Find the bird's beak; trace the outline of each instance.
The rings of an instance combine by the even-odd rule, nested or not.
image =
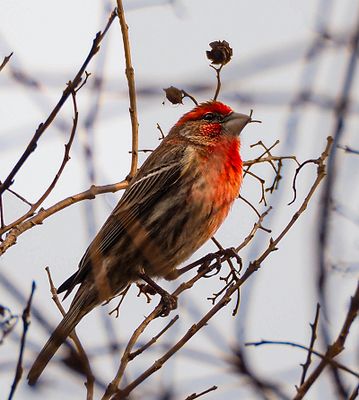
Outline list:
[[[233,112],[226,118],[226,120],[224,123],[225,130],[226,130],[228,134],[235,136],[239,136],[239,135],[243,129],[251,120],[251,116],[239,113]]]
[[[225,130],[230,134],[235,136],[239,136],[244,127],[249,123],[254,122],[258,122],[260,123],[262,121],[253,120],[252,117],[253,112],[251,109],[250,115],[249,115],[233,112],[227,117],[224,123]]]

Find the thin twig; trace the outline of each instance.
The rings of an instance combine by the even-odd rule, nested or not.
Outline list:
[[[340,353],[344,350],[344,345],[349,333],[350,328],[353,322],[356,318],[358,314],[359,308],[359,280],[357,286],[355,293],[351,299],[350,306],[346,316],[345,320],[336,340],[332,344],[328,346],[324,357],[316,368],[297,390],[297,393],[293,400],[299,400],[303,398],[313,384],[318,378],[328,364],[331,364],[331,361]]]
[[[117,6],[118,14],[122,35],[125,56],[126,66],[125,74],[126,74],[128,85],[130,102],[130,106],[129,110],[130,114],[132,130],[132,153],[130,175],[131,179],[135,175],[137,171],[138,161],[138,120],[137,115],[136,92],[135,84],[134,69],[132,65],[131,57],[130,44],[128,32],[128,26],[126,22],[125,15],[123,7],[122,0],[117,0]]]
[[[215,102],[217,99],[221,88],[221,84],[220,73],[224,65],[225,64],[220,64],[222,65],[218,68],[212,65],[210,65],[216,72],[217,85],[215,93],[213,99]]]
[[[340,149],[344,150],[346,153],[350,153],[354,154],[359,155],[359,150],[354,149],[346,145],[342,145],[338,144],[337,147]]]
[[[5,66],[9,61],[13,54],[13,53],[12,51],[9,55],[4,57],[3,61],[0,66],[0,72],[2,71]]]
[[[70,159],[70,152],[73,142],[77,128],[78,120],[78,112],[76,100],[76,94],[78,90],[73,90],[71,93],[73,104],[74,115],[73,120],[73,124],[69,139],[65,145],[65,149],[63,159],[61,164],[55,176],[52,181],[48,187],[42,195],[36,202],[32,204],[29,210],[22,216],[8,225],[4,227],[0,233],[3,231],[7,231],[18,225],[33,215],[38,208],[45,200],[50,194],[53,190],[62,174],[66,165]],[[71,82],[67,83],[70,87]],[[26,200],[20,197],[23,201],[27,201]],[[19,196],[13,192],[18,198]]]
[[[16,192],[9,188],[8,187],[7,191],[12,194],[23,202],[31,207],[33,204],[27,200],[22,196]]]
[[[359,384],[357,384],[354,389],[348,400],[354,400],[358,398],[359,394]]]
[[[15,244],[18,236],[36,225],[41,225],[45,219],[65,208],[69,207],[71,205],[84,200],[91,199],[100,194],[109,193],[113,193],[128,187],[128,180],[124,180],[119,183],[101,186],[92,185],[89,189],[80,193],[73,195],[62,200],[47,209],[41,209],[36,215],[16,226],[7,234],[5,240],[0,245],[0,255],[6,252],[8,248],[9,248]]]
[[[213,386],[202,392],[197,394],[198,393],[194,393],[188,396],[185,400],[193,400],[198,398],[204,395],[209,393],[210,392],[218,389],[219,388],[215,385],[213,385]]]
[[[173,324],[179,319],[179,315],[176,315],[175,317],[171,319],[169,323],[156,335],[149,341],[147,343],[137,350],[129,354],[129,356],[128,356],[130,361],[134,359],[136,357],[141,354],[146,350],[152,345],[157,342],[157,341]]]
[[[156,125],[156,128],[159,130],[160,134],[160,138],[159,136],[158,140],[163,140],[165,137],[164,133],[160,125],[159,124],[158,122]]]
[[[311,353],[317,356],[323,360],[325,359],[326,355],[319,352],[311,348],[294,342],[284,341],[261,340],[256,342],[249,342],[245,343],[245,346],[256,346],[254,347],[265,345],[279,345],[288,346],[301,349]],[[359,372],[354,371],[346,366],[334,360],[328,360],[328,362],[336,368],[340,369],[358,378],[359,378]]]
[[[254,225],[251,231],[240,245],[236,247],[235,251],[238,253],[242,250],[241,249],[248,245],[249,242],[254,238],[255,234],[259,228],[260,229],[264,230],[269,233],[271,232],[271,231],[265,228],[263,228],[262,223],[264,219],[272,209],[271,205],[270,207],[259,216],[258,220]]]
[[[300,164],[296,170],[293,180],[292,186],[293,192],[293,199],[287,204],[289,205],[293,204],[295,201],[297,196],[296,183],[297,178],[299,174],[299,173],[304,166],[311,163],[316,164],[317,164],[317,160],[315,159],[305,160],[302,164]]]
[[[194,97],[184,90],[182,89],[183,98],[186,97],[187,97],[192,100],[193,103],[197,106],[198,106],[198,102]]]
[[[77,349],[82,362],[85,369],[86,377],[87,381],[85,385],[87,389],[87,393],[86,400],[93,400],[94,384],[95,378],[93,374],[89,360],[87,355],[74,329],[69,336],[73,341]],[[63,307],[58,297],[57,290],[53,282],[50,271],[49,267],[45,268],[48,277],[52,299],[56,305],[62,316],[65,316],[66,312]]]
[[[25,349],[26,336],[30,323],[31,323],[30,318],[30,313],[33,296],[36,288],[35,282],[33,281],[30,295],[26,306],[22,314],[23,330],[22,337],[21,335],[20,350],[16,370],[14,380],[12,384],[8,400],[10,400],[13,398],[16,388],[18,384],[21,379],[23,371],[23,365],[22,367],[24,349]]]
[[[311,335],[310,344],[306,360],[304,364],[301,365],[303,369],[300,381],[300,385],[302,385],[306,379],[306,375],[311,363],[311,355],[313,352],[315,341],[317,337],[317,330],[319,319],[320,309],[320,305],[321,304],[317,303],[316,312],[314,322],[310,324],[311,329],[312,333]]]
[[[4,213],[3,203],[2,196],[0,196],[0,229],[1,231],[4,227],[5,226]],[[0,235],[0,241],[1,239],[1,233]]]

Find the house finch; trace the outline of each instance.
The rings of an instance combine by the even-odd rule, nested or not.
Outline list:
[[[239,134],[246,125],[252,121],[250,116],[233,112],[229,106],[216,101],[201,104],[182,116],[156,150],[152,152],[131,182],[117,205],[85,253],[79,264],[79,269],[59,287],[58,293],[66,291],[66,298],[77,284],[81,284],[66,315],[55,330],[35,361],[28,375],[29,383],[34,384],[51,358],[82,318],[96,306],[118,294],[129,284],[138,280],[145,274],[150,277],[176,278],[176,267],[188,258],[215,233],[227,215],[231,205],[238,195],[242,179],[242,162],[239,152],[240,143]]]

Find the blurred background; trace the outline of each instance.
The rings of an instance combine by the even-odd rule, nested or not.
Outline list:
[[[239,112],[248,113],[251,108],[263,124],[250,124],[242,135],[242,156],[244,160],[254,159],[264,151],[260,147],[249,147],[260,140],[268,147],[279,141],[272,154],[284,156],[295,155],[299,162],[318,157],[326,145],[326,136],[333,135],[335,148],[329,161],[330,179],[323,183],[309,207],[273,254],[268,257],[258,272],[242,287],[240,313],[232,318],[230,304],[158,372],[134,391],[130,399],[182,399],[217,384],[218,389],[206,395],[207,399],[263,399],[292,398],[299,383],[306,351],[284,346],[244,347],[244,343],[263,339],[295,342],[308,346],[317,302],[322,306],[316,348],[321,351],[336,338],[345,318],[358,279],[359,241],[359,97],[358,51],[359,33],[359,4],[357,0],[250,1],[180,0],[124,1],[130,37],[137,89],[140,149],[153,149],[160,143],[157,122],[165,133],[193,105],[189,99],[175,107],[165,100],[163,88],[173,85],[185,90],[202,102],[214,96],[216,76],[204,54],[213,40],[227,40],[233,49],[233,60],[222,70],[222,90],[218,98]],[[0,24],[0,61],[12,52],[13,56],[0,74],[0,180],[4,180],[30,140],[39,124],[45,120],[86,57],[96,33],[103,29],[116,2],[106,0],[50,1],[1,1]],[[34,279],[37,285],[24,358],[25,373],[61,316],[52,301],[44,267],[49,266],[57,286],[73,273],[84,251],[120,197],[119,191],[75,204],[56,214],[22,235],[0,260],[0,304],[9,308],[12,314],[22,314]],[[102,185],[117,182],[125,178],[130,168],[131,130],[121,33],[117,19],[102,43],[101,48],[86,70],[92,74],[78,95],[79,125],[69,162],[58,184],[42,206],[46,208],[63,199],[89,188],[91,184]],[[122,305],[119,319],[107,315],[116,303],[97,309],[79,324],[77,330],[99,380],[95,398],[99,398],[117,370],[122,349],[134,329],[158,302],[157,296],[149,305],[133,286]],[[72,127],[72,105],[69,100],[41,139],[11,188],[31,202],[35,201],[49,185],[62,161],[64,148]],[[292,182],[297,164],[292,160],[284,160],[278,190],[267,194],[267,203],[274,208],[263,223],[272,233],[259,231],[254,241],[240,253],[245,267],[267,247],[270,237],[276,237],[296,211],[316,177],[316,167],[308,164],[297,178],[298,197],[295,203],[288,206],[293,197]],[[157,359],[212,306],[206,298],[222,286],[217,278],[203,281],[181,297],[178,312],[181,318],[158,343],[131,363],[125,376],[129,383]],[[50,364],[36,387],[30,389],[23,378],[16,393],[16,399],[77,399],[85,397],[83,378],[62,364],[67,351],[63,348]],[[216,237],[224,247],[237,246],[247,235],[258,217],[245,202],[238,200]],[[348,374],[333,375],[328,369],[307,394],[307,399],[328,399],[349,398],[359,381]],[[0,346],[0,398],[6,398],[14,376],[22,329],[20,321]],[[340,362],[357,371],[359,358],[358,321],[354,321]],[[3,197],[4,221],[8,223],[27,211],[27,205],[7,191]],[[268,207],[261,202],[261,188],[257,180],[247,174],[241,194],[262,212]],[[139,341],[143,344],[159,331],[170,319],[155,321]],[[268,164],[254,169],[270,186],[275,174]],[[191,261],[217,249],[210,241],[192,257]],[[159,282],[171,291],[179,282]],[[140,153],[141,164],[149,153]],[[253,376],[265,385],[261,390]],[[252,373],[244,373],[243,362]]]

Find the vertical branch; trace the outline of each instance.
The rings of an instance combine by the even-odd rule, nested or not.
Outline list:
[[[26,306],[24,310],[22,315],[23,327],[23,333],[21,338],[20,349],[16,370],[14,380],[10,392],[8,399],[9,400],[13,398],[16,388],[22,376],[23,370],[22,362],[23,360],[23,354],[25,346],[26,336],[30,322],[30,312],[33,295],[36,287],[35,282],[33,281],[30,295]]]
[[[350,39],[351,51],[347,64],[342,87],[339,95],[335,112],[335,122],[333,135],[333,148],[328,158],[327,176],[323,190],[322,201],[318,224],[318,259],[317,288],[322,307],[327,308],[326,294],[327,272],[329,265],[329,261],[326,256],[329,239],[331,218],[330,212],[332,205],[338,165],[337,156],[337,147],[343,135],[344,131],[347,114],[350,108],[350,97],[354,90],[354,84],[358,70],[359,32],[359,14],[358,12],[355,28]],[[333,376],[336,390],[340,399],[347,399],[349,395],[337,370],[331,367],[330,370]],[[330,336],[323,322],[321,325],[325,345],[329,347],[330,341]]]
[[[300,383],[301,386],[305,381],[307,372],[311,363],[311,358],[313,351],[315,341],[317,337],[317,330],[319,319],[320,308],[320,304],[318,303],[317,302],[316,312],[314,322],[310,324],[312,332],[309,349],[308,351],[306,360],[304,364],[302,364],[302,369],[303,367]]]
[[[130,114],[132,130],[132,152],[131,167],[129,175],[131,179],[137,171],[138,157],[138,122],[137,113],[136,94],[134,73],[134,69],[132,65],[131,56],[130,45],[128,31],[128,26],[125,19],[125,15],[123,7],[122,0],[117,0],[118,14],[121,29],[124,48],[126,67],[125,71],[128,83],[129,94],[130,100],[130,106],[129,110]]]
[[[3,229],[4,225],[5,227],[4,212],[2,196],[0,196],[0,229]],[[0,236],[0,241],[1,239],[1,234]],[[1,181],[0,183],[1,185]]]
[[[358,280],[356,291],[354,295],[352,296],[349,309],[342,327],[340,332],[337,337],[334,343],[328,346],[324,357],[315,369],[307,379],[303,383],[297,390],[297,393],[293,400],[299,400],[303,398],[316,380],[317,380],[320,375],[333,358],[334,358],[344,350],[345,342],[349,334],[350,327],[356,318],[358,314],[359,310],[359,282]]]

